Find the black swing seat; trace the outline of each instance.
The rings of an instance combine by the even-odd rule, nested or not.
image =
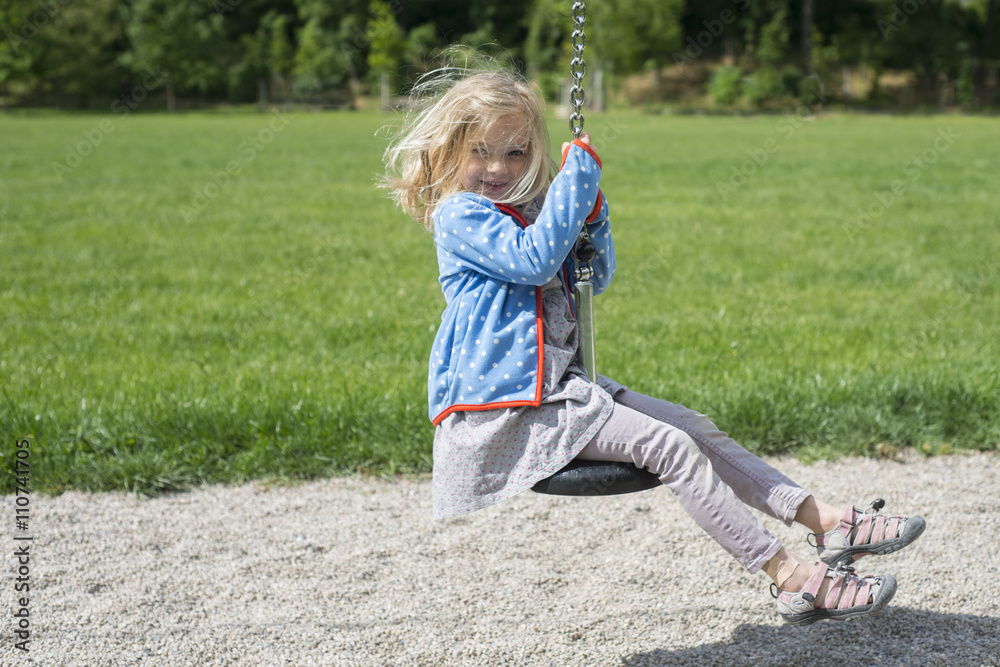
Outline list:
[[[573,460],[551,476],[536,483],[532,488],[533,492],[552,495],[575,496],[604,496],[631,493],[646,490],[661,485],[659,478],[647,470],[626,462],[591,461],[587,460]]]

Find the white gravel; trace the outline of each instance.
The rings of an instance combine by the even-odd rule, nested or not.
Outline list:
[[[924,459],[908,453],[904,462],[853,460],[805,465],[786,458],[774,462],[799,482],[837,504],[886,498],[886,510],[924,515],[929,528],[917,543],[895,555],[865,558],[862,570],[895,574],[900,588],[889,609],[871,620],[793,628],[780,622],[763,573],[749,576],[691,522],[664,488],[613,498],[568,499],[528,493],[455,521],[432,522],[429,480],[332,479],[290,487],[214,486],[145,501],[126,494],[66,493],[53,499],[32,495],[31,642],[28,654],[13,649],[13,520],[4,522],[1,665],[152,665],[519,666],[788,665],[827,666],[872,665],[1000,665],[1000,455],[958,455]],[[789,529],[768,518],[766,524],[799,553],[808,554],[804,528]],[[13,497],[4,497],[4,516],[13,517]]]

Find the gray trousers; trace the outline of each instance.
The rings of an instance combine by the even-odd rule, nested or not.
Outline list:
[[[631,462],[658,475],[664,485],[670,489],[686,512],[714,539],[751,573],[756,572],[781,548],[780,542],[768,532],[759,519],[747,506],[757,509],[790,525],[800,505],[810,494],[774,468],[739,445],[716,427],[706,416],[679,405],[626,390],[616,394],[613,413],[594,439],[577,455],[578,459]]]

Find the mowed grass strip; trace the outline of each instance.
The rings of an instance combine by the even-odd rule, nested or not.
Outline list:
[[[442,308],[432,237],[393,208],[376,185],[386,138],[375,133],[394,118],[369,113],[289,114],[15,115],[0,117],[0,304],[0,432],[10,441],[0,451],[3,467],[12,469],[14,438],[32,438],[32,485],[47,491],[129,489],[145,495],[205,482],[301,479],[354,472],[389,474],[430,470],[432,430],[426,417],[426,359]],[[599,370],[630,387],[702,410],[752,450],[814,457],[858,453],[885,455],[909,445],[930,453],[961,448],[996,449],[1000,443],[1000,237],[994,181],[1000,170],[1000,133],[993,119],[946,117],[763,116],[749,119],[651,116],[628,113],[587,118],[605,165],[604,180],[616,233],[618,272],[613,288],[596,300]],[[552,121],[553,141],[562,141],[564,121]],[[12,492],[13,478],[5,475],[1,492]]]

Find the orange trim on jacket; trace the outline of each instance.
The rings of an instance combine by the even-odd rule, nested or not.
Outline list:
[[[544,349],[543,317],[542,310],[543,303],[542,290],[539,286],[536,290],[536,320],[538,359],[536,373],[536,388],[534,400],[528,401],[519,401],[497,402],[482,404],[454,404],[439,414],[432,422],[434,426],[439,425],[448,415],[458,411],[482,411],[514,407],[537,406],[541,405],[543,389]],[[502,212],[512,217],[524,228],[528,227],[528,222],[523,215],[515,208],[505,204],[499,203],[494,205]]]

